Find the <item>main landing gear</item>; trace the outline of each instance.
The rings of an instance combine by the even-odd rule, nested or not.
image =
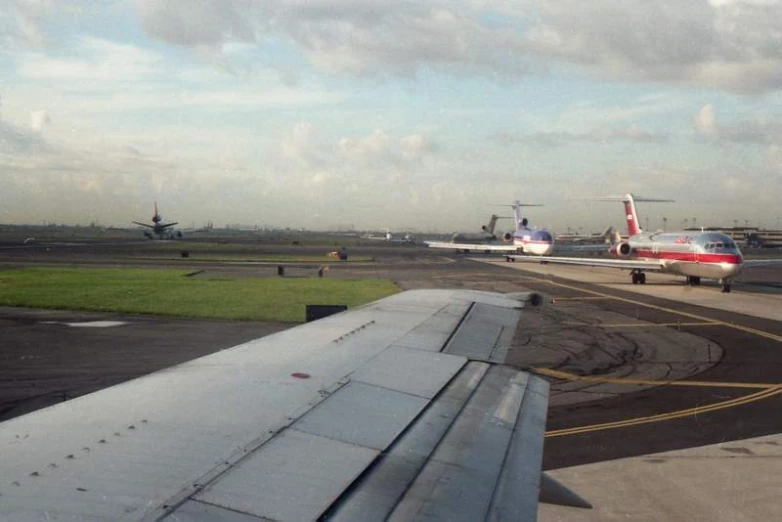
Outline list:
[[[645,284],[646,282],[646,276],[644,272],[638,271],[634,271],[631,273],[632,279],[632,283],[635,284]]]
[[[701,281],[701,278],[697,276],[687,276],[687,284],[689,285],[696,286],[700,285]]]
[[[731,285],[729,280],[728,279],[724,279],[720,281],[722,285],[722,293],[730,293],[731,291]]]

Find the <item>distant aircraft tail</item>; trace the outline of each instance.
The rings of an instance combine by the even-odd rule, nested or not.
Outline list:
[[[638,223],[637,212],[632,194],[627,193],[623,201],[626,217],[629,236],[635,236],[643,231]]]
[[[492,214],[490,219],[487,225],[483,225],[481,228],[482,231],[492,235],[494,235],[496,224],[499,219],[510,219],[506,216],[499,216],[495,214]]]
[[[615,230],[612,225],[608,227],[601,233],[597,236],[598,239],[602,239],[606,241],[607,242],[609,242],[612,238],[614,236]]]
[[[639,223],[635,205],[635,201],[648,202],[673,202],[673,200],[638,197],[633,196],[633,195],[629,193],[620,197],[612,196],[599,198],[595,198],[600,201],[622,201],[625,210],[625,214],[628,230],[628,235],[633,236],[639,234],[643,231]]]
[[[517,229],[526,227],[528,222],[527,219],[521,216],[521,207],[537,207],[544,206],[541,204],[535,204],[523,203],[517,200],[510,205],[514,210],[514,216],[516,227]],[[493,206],[506,206],[508,205],[496,204]]]
[[[159,223],[162,219],[162,218],[159,214],[156,201],[154,203],[154,214],[151,220],[155,223]]]

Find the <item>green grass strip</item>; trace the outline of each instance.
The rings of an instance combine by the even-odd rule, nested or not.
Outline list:
[[[186,277],[191,271],[179,269],[44,268],[32,267],[12,270],[0,270],[0,305],[55,309],[64,309],[164,315],[199,318],[288,322],[302,322],[304,318],[306,304],[346,304],[351,308],[401,291],[392,281],[379,279],[277,278],[222,278]]]

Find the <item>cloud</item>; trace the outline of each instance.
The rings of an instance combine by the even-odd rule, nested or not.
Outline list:
[[[659,144],[666,143],[669,139],[668,134],[653,132],[634,125],[620,128],[600,127],[584,133],[568,132],[538,132],[522,134],[513,134],[501,132],[494,136],[496,142],[503,145],[508,145],[517,143],[528,145],[552,147],[564,146],[568,144],[581,142],[585,143],[604,144],[626,143]]]
[[[33,130],[37,132],[41,132],[45,126],[52,122],[49,115],[45,110],[36,110],[31,112],[31,121],[30,125]]]
[[[420,162],[428,155],[434,152],[438,148],[430,140],[421,135],[411,135],[398,138],[390,136],[383,129],[376,129],[371,135],[348,138],[341,138],[339,148],[345,160],[351,164],[363,166],[388,167],[396,168],[414,162]]]
[[[20,128],[6,122],[0,121],[0,159],[5,155],[12,157],[18,155],[24,156],[50,150],[50,145],[36,132]]]
[[[359,75],[391,74],[414,75],[424,66],[456,74],[477,74],[492,77],[515,77],[547,70],[551,60],[576,65],[598,76],[627,81],[645,81],[695,84],[742,93],[759,93],[782,88],[782,31],[777,21],[782,19],[782,3],[745,1],[716,2],[705,0],[641,0],[584,2],[580,0],[506,2],[436,1],[431,2],[336,0],[275,0],[259,3],[243,0],[203,0],[199,2],[139,0],[138,5],[143,26],[153,36],[176,45],[217,47],[237,41],[263,45],[271,41],[292,43],[318,70]]]
[[[18,74],[25,79],[55,82],[76,83],[80,89],[104,90],[111,86],[121,85],[126,86],[128,82],[136,82],[158,76],[162,72],[163,60],[156,52],[142,49],[133,45],[116,43],[105,39],[90,37],[80,37],[73,54],[78,57],[54,57],[39,53],[28,53],[19,60]]]
[[[755,119],[733,122],[726,124],[719,124],[717,120],[717,112],[713,105],[707,104],[697,113],[694,119],[694,126],[699,138],[719,143],[753,145],[771,145],[777,143],[782,143],[782,123],[772,119]]]
[[[718,131],[716,120],[716,112],[714,106],[711,104],[705,104],[694,118],[694,125],[696,130],[701,134],[707,136],[715,136]]]
[[[529,32],[528,39],[538,53],[556,59],[578,64],[595,74],[630,81],[647,81],[695,84],[742,93],[757,93],[782,88],[782,32],[777,21],[782,18],[782,3],[769,4],[746,1],[715,3],[704,0],[669,0],[650,2],[643,0],[582,2],[577,0],[564,1],[541,3],[541,22]]]
[[[757,94],[782,89],[782,2],[693,0],[559,1],[527,0],[516,2],[462,0],[419,2],[407,0],[269,0],[262,2],[251,0],[169,0],[136,0],[130,5],[136,11],[144,32],[159,40],[192,49],[208,62],[230,72],[242,62],[234,57],[236,46],[260,49],[295,49],[318,71],[362,76],[391,75],[414,76],[424,69],[504,79],[548,73],[553,64],[575,65],[596,77],[633,82],[656,82],[697,85],[744,94]],[[97,10],[90,1],[70,3],[65,7],[53,0],[7,0],[0,8],[0,31],[6,41],[41,49],[56,35],[62,39],[62,27]],[[285,85],[298,85],[300,72],[276,64],[272,51],[264,56],[265,66],[277,71]],[[57,71],[64,75],[69,68],[65,60]],[[57,31],[48,30],[56,23]]]

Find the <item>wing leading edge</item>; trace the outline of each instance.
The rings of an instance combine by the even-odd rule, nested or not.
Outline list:
[[[513,245],[485,244],[477,244],[459,243],[445,242],[425,241],[424,243],[431,248],[456,250],[460,251],[481,252],[518,252],[520,247]]]
[[[396,519],[457,520],[506,519],[535,520],[548,395],[547,381],[499,364],[510,345],[524,301],[486,292],[429,290],[405,292],[356,309],[254,341],[0,424],[1,517],[13,520],[301,520],[321,518],[339,520]]]
[[[520,256],[506,256],[510,260],[532,263],[547,264],[556,264],[595,267],[604,267],[633,270],[634,269],[650,271],[658,271],[665,270],[667,261],[663,260],[648,260],[614,259],[587,258],[569,257],[543,256],[538,257]]]

